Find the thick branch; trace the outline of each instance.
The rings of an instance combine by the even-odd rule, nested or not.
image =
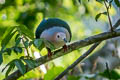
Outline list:
[[[44,56],[40,58],[35,60],[38,64],[37,63],[36,67],[40,66],[40,65],[45,63],[58,57],[62,56],[75,50],[81,48],[92,44],[98,42],[108,39],[120,36],[120,29],[118,30],[113,31],[115,32],[107,32],[103,33],[93,36],[83,39],[85,40],[80,40],[72,43],[68,45],[68,49],[65,53],[63,49],[58,50],[54,52],[54,55],[50,58],[49,58],[46,56]],[[5,80],[15,80],[22,76],[22,75],[18,69],[17,71],[16,71],[7,77]],[[26,73],[31,70],[33,69],[31,68],[27,68],[28,70],[27,69]],[[117,27],[120,23],[120,21],[119,19],[117,22],[116,26],[117,24]],[[28,67],[27,64],[26,67]],[[119,24],[118,22],[119,21]]]
[[[61,74],[57,76],[54,80],[58,80],[62,78],[69,70],[73,69],[76,65],[90,54],[99,44],[99,42],[97,43],[90,48],[90,49],[77,59],[74,63],[67,67],[68,68],[64,70]]]
[[[89,50],[87,51],[81,56],[73,63],[69,66],[62,72],[61,71],[60,75],[59,75],[53,80],[58,80],[62,78],[65,74],[67,74],[70,69],[72,69],[85,58],[89,55],[91,54],[91,52],[103,41],[96,43],[92,46],[91,46]],[[116,29],[120,24],[120,18],[115,25],[114,24],[113,29]]]

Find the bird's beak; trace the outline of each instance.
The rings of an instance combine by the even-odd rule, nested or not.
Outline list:
[[[66,38],[63,39],[66,44],[68,41],[67,42]]]

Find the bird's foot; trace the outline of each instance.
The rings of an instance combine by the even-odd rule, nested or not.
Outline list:
[[[65,53],[68,49],[68,46],[66,45],[63,46],[63,47]]]
[[[48,54],[49,59],[52,55],[52,53],[50,49],[48,48],[47,47],[48,53]]]
[[[51,51],[49,52],[48,50],[48,57],[51,57],[52,56],[52,52]]]

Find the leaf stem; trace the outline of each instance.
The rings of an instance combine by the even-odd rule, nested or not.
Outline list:
[[[27,53],[27,56],[30,56],[29,53],[28,49],[26,48],[24,44],[25,42],[23,38],[25,37],[23,35],[22,40],[23,44],[25,49]]]
[[[106,66],[109,78],[109,80],[111,80],[111,78],[109,68],[108,63],[106,61]]]
[[[105,1],[104,2],[105,6],[107,10],[107,14],[110,26],[111,31],[113,32],[112,22],[110,18],[109,9],[109,5],[108,7]]]

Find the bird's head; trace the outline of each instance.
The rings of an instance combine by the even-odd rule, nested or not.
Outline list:
[[[62,32],[57,32],[55,35],[55,40],[58,42],[62,42],[67,43],[68,42],[66,38],[66,34]]]

